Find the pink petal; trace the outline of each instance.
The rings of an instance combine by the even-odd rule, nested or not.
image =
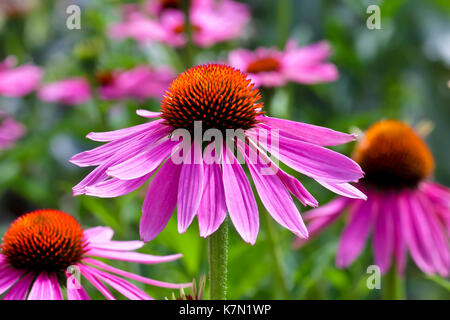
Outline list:
[[[316,180],[317,182],[326,188],[337,194],[347,197],[355,199],[360,199],[367,200],[367,196],[365,194],[355,187],[348,183],[329,183],[318,180]]]
[[[390,268],[393,249],[394,236],[392,215],[393,213],[389,210],[393,207],[390,204],[393,198],[388,194],[379,195],[373,192],[370,197],[380,197],[380,206],[375,218],[373,242],[375,263],[379,266],[382,273],[386,273]]]
[[[259,218],[257,205],[249,182],[241,166],[238,162],[236,158],[228,148],[224,145],[224,152],[222,152],[223,181],[225,193],[225,198],[230,217],[237,231],[245,241],[251,244],[255,244],[259,228]]]
[[[136,112],[136,114],[142,117],[149,118],[157,118],[161,117],[161,112],[154,112],[142,109],[138,109]]]
[[[246,162],[249,169],[260,198],[270,215],[281,225],[291,231],[298,236],[302,238],[308,238],[308,232],[300,215],[288,191],[270,166],[266,164],[262,164],[259,160],[256,152],[251,148],[240,143],[239,145],[246,158]]]
[[[144,277],[115,268],[97,260],[86,258],[84,262],[95,266],[116,274],[122,276],[147,284],[160,287],[176,289],[189,287],[192,286],[192,283],[177,284],[159,281],[151,279]]]
[[[91,268],[82,264],[77,265],[80,269],[81,274],[100,292],[109,300],[116,300],[115,298],[102,282],[100,282],[97,277],[93,272],[92,274]]]
[[[105,242],[89,242],[89,248],[98,249],[121,251],[131,251],[136,250],[144,246],[144,242],[140,241],[109,241]]]
[[[0,266],[0,294],[1,294],[8,290],[24,273],[24,271],[21,271],[16,269],[12,267],[7,264],[4,264]]]
[[[114,232],[111,228],[107,227],[97,226],[99,227],[88,228],[90,229],[85,229],[83,233],[84,237],[91,242],[107,242],[111,240],[113,236]]]
[[[143,176],[155,170],[170,155],[173,150],[179,143],[178,141],[166,140],[158,144],[150,145],[146,150],[135,156],[117,165],[111,167],[105,172],[109,175],[116,178],[124,180],[132,180]]]
[[[155,126],[159,125],[162,122],[158,121],[154,121],[134,126],[127,128],[106,132],[90,132],[86,137],[94,141],[103,142],[108,142],[113,141],[135,134],[141,133],[145,131],[149,130]]]
[[[41,272],[34,282],[28,297],[28,300],[63,300],[61,291],[56,274],[52,273],[48,274],[45,272]]]
[[[378,204],[375,200],[369,198],[368,201],[359,203],[358,207],[354,211],[349,222],[344,230],[340,240],[336,260],[337,267],[346,267],[354,261],[363,249],[370,230],[370,225],[373,213],[376,209]]]
[[[207,237],[216,231],[226,218],[227,207],[226,206],[224,189],[222,177],[222,171],[220,165],[212,162],[208,155],[205,155],[204,172],[204,185],[202,197],[197,216],[198,222],[199,224],[200,236]]]
[[[15,283],[4,297],[3,300],[26,300],[26,298],[28,291],[35,276],[33,273],[29,273],[24,276],[16,283]]]
[[[200,205],[203,188],[204,178],[202,154],[201,146],[194,142],[187,154],[184,161],[190,160],[189,163],[183,163],[180,175],[178,189],[178,204],[177,208],[178,228],[179,233],[184,233],[192,222]]]
[[[87,252],[86,255],[95,257],[99,257],[117,260],[134,262],[138,263],[147,264],[155,264],[173,261],[178,259],[182,257],[182,254],[177,254],[165,256],[157,256],[135,252],[130,252],[116,251],[100,249],[93,248]]]
[[[405,230],[407,227],[402,219],[401,206],[399,203],[399,195],[394,192],[392,202],[388,202],[387,205],[390,206],[390,210],[387,210],[391,215],[393,226],[394,245],[393,249],[396,265],[397,272],[402,275],[406,266],[406,249]]]
[[[67,299],[70,300],[90,300],[90,297],[75,277],[71,274],[66,272],[67,284],[66,286],[67,290]]]
[[[297,139],[317,145],[322,146],[332,146],[347,143],[355,140],[356,136],[352,134],[348,134],[340,132],[324,127],[288,120],[264,116],[260,116],[256,119],[267,125],[262,127],[269,130],[271,130],[275,128],[280,130],[280,134],[286,134],[287,137],[293,139]]]
[[[178,186],[181,169],[182,165],[175,165],[170,157],[161,167],[155,176],[150,186],[145,199],[142,210],[143,213],[140,222],[140,237],[145,241],[149,241],[155,238],[164,228],[167,224],[176,206]]]
[[[132,192],[139,188],[153,175],[154,171],[153,171],[148,174],[136,179],[128,180],[121,180],[116,178],[112,178],[108,180],[103,181],[93,186],[89,186],[85,188],[85,194],[90,196],[94,196],[102,198],[112,198],[124,195]]]

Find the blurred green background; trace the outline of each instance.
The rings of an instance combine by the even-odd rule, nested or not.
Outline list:
[[[195,48],[195,63],[225,59],[229,50],[240,47],[282,46],[287,38],[295,37],[302,45],[324,39],[331,43],[334,52],[331,60],[339,68],[340,78],[334,83],[309,86],[291,84],[270,92],[271,100],[264,103],[271,106],[272,115],[328,127],[347,132],[359,127],[362,131],[377,120],[390,117],[403,119],[414,125],[429,119],[436,127],[426,139],[436,159],[435,181],[450,186],[450,107],[450,2],[445,0],[328,1],[286,0],[242,0],[251,7],[252,17],[245,37],[206,49]],[[104,102],[95,97],[87,104],[72,107],[42,102],[33,93],[23,98],[0,98],[0,108],[13,116],[27,127],[27,133],[15,147],[0,154],[0,234],[19,215],[38,208],[56,208],[74,215],[85,226],[107,225],[115,229],[115,240],[139,239],[138,226],[145,188],[116,199],[102,199],[84,196],[72,198],[71,189],[92,169],[75,167],[67,160],[76,153],[100,145],[84,138],[90,131],[106,131],[142,123],[143,119],[134,114],[138,107],[157,111],[160,105],[157,100]],[[107,26],[120,18],[119,5],[128,1],[95,0],[75,1],[58,1],[40,0],[30,12],[14,18],[0,17],[0,60],[9,55],[16,55],[20,63],[33,62],[45,69],[44,81],[48,82],[82,74],[91,79],[97,70],[132,67],[142,63],[171,65],[179,72],[184,70],[183,50],[176,50],[163,45],[140,46],[132,40],[112,41],[106,36]],[[370,245],[349,269],[342,270],[335,268],[334,259],[339,236],[345,221],[341,221],[300,250],[291,250],[293,235],[278,225],[274,225],[290,299],[381,299],[382,291],[366,289],[367,267],[373,263]],[[263,219],[261,229],[255,246],[244,243],[230,225],[229,299],[268,299],[285,297],[273,272],[274,267]],[[142,251],[154,254],[184,253],[184,258],[178,262],[149,266],[120,262],[114,264],[121,268],[163,281],[184,282],[208,273],[206,240],[199,237],[196,221],[183,236],[177,233],[176,221],[173,217],[169,224],[157,238],[146,245]],[[449,280],[425,276],[409,259],[406,277],[407,298],[412,299],[450,299]],[[74,3],[80,5],[82,14],[81,30],[67,30],[66,25],[66,7]],[[333,198],[333,194],[308,178],[297,175],[322,205]],[[372,3],[381,7],[381,30],[369,30],[366,26],[366,9]],[[136,284],[147,290],[153,297],[161,299],[171,294],[170,290]],[[349,155],[354,144],[348,144],[335,149]],[[100,294],[88,286],[91,298],[101,298]]]

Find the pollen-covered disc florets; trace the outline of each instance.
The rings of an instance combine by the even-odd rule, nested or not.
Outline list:
[[[202,130],[217,129],[223,132],[227,129],[239,129],[246,130],[252,128],[257,122],[256,117],[261,113],[262,103],[258,102],[261,97],[258,91],[244,73],[229,66],[213,64],[208,64],[194,67],[179,75],[171,84],[161,104],[162,118],[166,119],[166,124],[175,129],[183,128],[192,132],[194,128],[194,121],[202,121]]]
[[[408,125],[402,122],[394,120],[384,120],[374,124],[365,134],[364,138],[359,142],[355,150],[353,157],[360,165],[365,173],[364,181],[368,183],[383,187],[415,187],[421,181],[430,175],[434,168],[434,161],[431,153],[427,146],[420,136]]]
[[[3,239],[2,252],[7,258],[9,263],[14,267],[18,269],[25,269],[29,271],[39,272],[44,271],[52,272],[63,271],[69,266],[80,261],[85,250],[86,245],[83,235],[83,230],[81,226],[72,216],[57,210],[39,210],[24,215],[15,220],[5,234]]]

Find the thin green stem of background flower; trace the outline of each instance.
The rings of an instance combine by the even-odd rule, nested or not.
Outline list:
[[[228,257],[228,217],[225,220],[216,232],[209,236],[208,241],[209,267],[210,300],[226,300],[227,296],[227,289]]]
[[[405,300],[405,279],[399,276],[396,270],[395,265],[393,265],[390,270],[386,273],[385,278],[384,285],[382,289],[383,291],[383,300]]]

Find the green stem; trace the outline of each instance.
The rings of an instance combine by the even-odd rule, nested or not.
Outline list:
[[[259,212],[265,211],[263,213],[267,236],[271,253],[276,281],[283,298],[286,300],[290,299],[289,291],[286,284],[286,280],[284,274],[284,270],[281,257],[281,252],[279,247],[277,244],[274,227],[273,221],[269,215],[264,209]]]
[[[383,290],[383,300],[405,300],[405,282],[403,278],[397,274],[396,269],[394,264],[385,276],[385,282]]]
[[[280,49],[284,49],[286,43],[289,35],[289,31],[291,23],[291,19],[292,9],[291,0],[277,0],[277,12],[278,46]]]
[[[216,232],[211,235],[208,239],[209,265],[210,291],[210,300],[226,300],[227,288],[227,281],[228,245],[228,217],[222,224]]]
[[[190,2],[192,1],[184,1],[185,24],[185,26],[186,39],[187,39],[186,45],[184,49],[184,54],[186,69],[192,67],[193,63],[193,58],[194,54],[193,51],[192,30],[193,30],[190,17]]]

